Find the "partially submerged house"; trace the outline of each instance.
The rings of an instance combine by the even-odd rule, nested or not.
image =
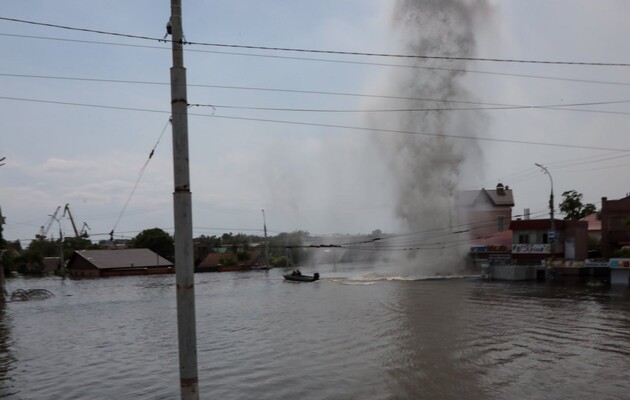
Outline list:
[[[551,233],[551,219],[527,219],[512,221],[510,226],[513,233],[512,259],[520,264],[539,264],[544,260],[551,258],[570,260],[584,260],[588,253],[588,225],[587,221],[563,220],[554,219],[555,232]]]
[[[100,277],[157,274],[165,274],[174,273],[175,269],[173,263],[154,252],[149,249],[143,248],[141,249],[99,250],[85,250],[75,251],[70,258],[67,265],[67,270],[71,276],[78,277]]]

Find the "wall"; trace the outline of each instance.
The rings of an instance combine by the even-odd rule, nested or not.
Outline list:
[[[626,224],[630,221],[630,196],[619,200],[609,200],[605,197],[602,198],[601,221],[601,235],[602,257],[607,258],[613,257],[616,250],[621,247],[624,243],[630,243],[630,226]]]

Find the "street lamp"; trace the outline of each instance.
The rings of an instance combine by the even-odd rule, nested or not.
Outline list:
[[[551,247],[551,255],[553,259],[555,244],[555,237],[556,233],[555,231],[554,208],[553,180],[551,175],[546,167],[536,162],[535,165],[542,169],[545,174],[549,176],[551,187],[550,198],[549,202],[550,212],[550,231],[548,237]]]
[[[62,232],[61,223],[59,219],[56,215],[48,215],[51,217],[55,220],[56,220],[59,226],[60,248],[60,270],[63,276],[65,274],[64,256],[63,251],[63,239]]]

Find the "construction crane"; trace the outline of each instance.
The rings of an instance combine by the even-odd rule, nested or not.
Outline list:
[[[86,233],[86,228],[87,230],[92,229],[84,222],[80,232],[79,230],[78,230],[75,223],[69,207],[69,204],[66,204],[64,208],[63,218],[67,214],[70,220],[76,238],[82,237],[86,238],[90,236]]]
[[[80,232],[81,237],[86,238],[90,237],[89,236],[86,231],[91,229],[87,223],[85,222],[84,221],[82,228]]]
[[[69,204],[67,203],[64,208],[64,212],[62,216],[63,217],[67,216],[65,215],[67,214],[70,220],[73,230],[75,234],[75,237],[80,237],[79,231],[78,231],[75,223],[71,213],[70,211]]]
[[[36,238],[41,240],[45,240],[49,231],[54,220],[56,220],[56,217],[62,206],[58,206],[54,213],[51,215],[46,225],[40,227],[40,231],[39,234],[36,234]]]

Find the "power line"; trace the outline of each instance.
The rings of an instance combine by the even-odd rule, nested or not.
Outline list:
[[[353,109],[343,110],[337,109],[276,108],[270,107],[255,107],[228,105],[190,104],[190,106],[217,108],[272,111],[303,112],[353,113],[366,112],[417,112],[450,111],[507,110],[538,109],[565,111],[630,115],[630,112],[621,112],[601,110],[591,110],[568,108],[599,105],[605,105],[629,103],[630,100],[623,100],[545,105],[518,105],[458,100],[452,100],[396,96],[317,91],[267,88],[196,84],[189,84],[188,87],[199,87],[244,90],[285,92],[328,95],[361,97],[406,100],[462,104],[480,105],[488,107],[432,108],[381,109]],[[0,73],[1,76],[24,78],[45,79],[78,81],[150,85],[168,85],[168,83],[147,81],[86,78],[18,74]]]
[[[281,47],[261,46],[203,42],[183,41],[182,44],[202,46],[247,49],[252,50],[259,50],[279,52],[291,52],[358,56],[427,60],[460,61],[471,61],[513,63],[540,64],[570,65],[585,66],[604,66],[629,67],[630,63],[591,62],[575,61],[542,60],[508,59],[471,57],[441,56],[404,54],[362,52],[297,48]],[[4,17],[0,17],[0,20],[67,30],[99,34],[127,38],[164,42],[170,42],[172,41],[154,37],[99,30],[47,23]]]
[[[262,107],[213,104],[189,104],[190,107],[207,107],[215,109],[233,109],[242,110],[265,111],[300,112],[327,113],[374,113],[397,112],[431,112],[454,111],[476,111],[499,110],[511,110],[538,109],[561,110],[565,111],[615,113],[618,114],[630,115],[630,112],[622,112],[576,109],[565,107],[576,107],[600,105],[623,104],[630,103],[630,100],[621,100],[617,101],[593,102],[581,103],[546,105],[522,105],[490,107],[433,108],[406,108],[384,109],[330,109],[296,108]],[[428,101],[438,101],[436,100],[425,100]]]
[[[430,70],[500,76],[561,81],[607,85],[630,86],[630,83],[561,77],[540,75],[510,73],[457,68],[436,67],[402,64],[381,63],[361,61],[340,60],[302,57],[296,57],[262,54],[242,53],[193,49],[185,49],[186,52],[190,52],[255,57],[270,58],[290,60],[322,62],[329,63],[349,64],[403,68]],[[23,35],[0,33],[0,36],[16,37],[47,40],[92,44],[140,48],[164,50],[170,50],[164,47],[140,45],[121,43],[84,40],[61,38],[46,37],[30,35]]]
[[[362,127],[343,125],[316,123],[276,120],[257,118],[234,117],[228,116],[220,116],[216,115],[211,117],[216,118],[257,122],[275,123],[280,124],[288,124],[319,127],[373,132],[424,136],[437,137],[446,137],[455,139],[487,141],[493,142],[519,144],[536,145],[555,147],[609,151],[617,151],[630,152],[630,149],[609,148],[594,146],[584,146],[580,145],[556,143],[527,141],[511,139],[506,139],[483,137],[472,137],[468,136],[443,133],[417,132],[409,131],[378,128]],[[199,116],[207,116],[198,114],[189,114]]]
[[[190,116],[206,117],[222,119],[281,124],[307,126],[369,132],[437,137],[446,137],[454,139],[487,141],[491,142],[504,143],[534,145],[556,147],[594,150],[624,152],[630,152],[630,149],[611,148],[605,147],[570,144],[530,141],[511,139],[505,139],[485,137],[474,137],[461,135],[442,133],[420,132],[379,128],[362,127],[346,125],[330,124],[306,122],[242,117],[211,115],[189,113]],[[84,107],[146,112],[157,113],[170,113],[170,111],[166,111],[145,109],[80,103],[45,100],[0,96],[0,99],[30,102]]]
[[[113,239],[114,232],[120,221],[132,197],[135,192],[144,173],[149,162],[154,154],[155,150],[157,147],[168,126],[172,119],[169,119],[164,126],[155,144],[151,150],[149,155],[146,161],[140,170],[136,181],[127,200],[122,209],[110,233],[110,237]]]

